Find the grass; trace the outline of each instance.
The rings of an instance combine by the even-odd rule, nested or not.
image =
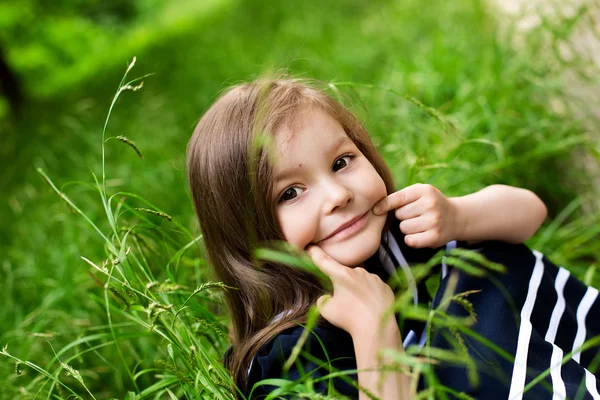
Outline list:
[[[2,124],[6,129],[1,176],[8,200],[1,213],[2,297],[0,339],[14,359],[0,363],[2,398],[66,398],[75,394],[84,398],[164,398],[231,397],[225,387],[228,378],[217,361],[229,342],[226,332],[227,320],[219,293],[226,289],[212,283],[186,188],[184,164],[185,146],[196,120],[225,85],[256,75],[267,68],[288,68],[294,73],[329,81],[334,92],[347,94],[352,108],[365,122],[394,173],[398,188],[416,182],[430,182],[450,196],[465,194],[495,182],[530,188],[548,204],[552,217],[529,243],[586,281],[598,286],[600,218],[593,202],[595,178],[581,160],[583,154],[598,162],[598,151],[590,147],[599,123],[592,114],[580,113],[595,106],[569,100],[568,71],[591,68],[582,60],[566,63],[551,49],[568,42],[570,21],[558,18],[523,35],[500,24],[484,1],[431,2],[431,12],[423,12],[421,1],[377,2],[348,1],[342,9],[336,2],[296,2],[285,7],[244,1],[207,17],[200,15],[166,41],[144,45],[134,76],[149,74],[142,90],[118,92],[105,133],[110,137],[125,136],[144,156],[143,160],[125,141],[103,139],[102,125],[126,60],[101,67],[104,74],[25,105],[27,118]]]

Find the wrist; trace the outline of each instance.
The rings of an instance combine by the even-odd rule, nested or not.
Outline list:
[[[383,365],[393,361],[388,358],[383,351],[386,350],[391,350],[397,353],[404,353],[404,349],[402,343],[401,335],[397,325],[390,327],[378,332],[373,330],[369,331],[365,330],[356,332],[352,337],[354,350],[358,369],[364,369],[369,370],[373,373]]]
[[[351,332],[349,332],[355,343],[378,343],[384,345],[383,347],[395,347],[402,344],[401,336],[399,328],[393,315],[391,315],[384,321],[373,321],[373,323],[367,324],[362,324]]]
[[[468,208],[463,197],[454,197],[449,199],[455,217],[453,234],[451,240],[469,240],[469,234],[471,227],[471,221],[469,215]]]

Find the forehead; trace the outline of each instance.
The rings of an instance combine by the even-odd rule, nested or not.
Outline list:
[[[329,158],[333,157],[343,146],[354,145],[353,141],[348,137],[340,123],[323,111],[317,111],[307,115],[297,129],[287,129],[276,132],[276,156],[274,160],[275,182],[285,180],[315,165],[319,165],[323,162],[330,162]]]
[[[298,115],[291,122],[284,125],[275,131],[275,139],[278,156],[284,155],[288,156],[309,151],[326,151],[333,146],[347,142],[352,142],[345,132],[341,124],[325,111],[318,108],[314,108],[303,111]]]

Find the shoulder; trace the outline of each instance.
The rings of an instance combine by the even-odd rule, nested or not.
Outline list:
[[[313,386],[317,392],[327,392],[328,384],[328,379],[322,378],[334,371],[345,370],[356,370],[356,364],[352,339],[348,333],[331,325],[322,324],[315,327],[303,338],[304,328],[299,326],[284,330],[261,348],[253,359],[249,370],[246,393],[248,397],[253,388],[252,398],[259,398],[271,392],[276,387],[271,385],[255,385],[262,380],[282,378],[291,381],[304,381],[308,378],[313,380],[317,379]],[[340,378],[332,379],[334,388],[342,394],[350,395],[356,391],[351,385]],[[294,363],[288,370],[284,372],[284,365],[292,354],[293,350],[299,343],[300,351]],[[357,380],[356,374],[347,376],[353,380]]]

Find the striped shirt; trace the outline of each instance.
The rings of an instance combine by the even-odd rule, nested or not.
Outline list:
[[[540,253],[529,249],[524,245],[514,245],[498,242],[485,242],[478,245],[477,251],[491,261],[504,265],[505,273],[490,273],[483,277],[473,276],[440,262],[441,282],[432,300],[422,282],[416,283],[410,266],[427,262],[440,250],[450,251],[456,247],[466,247],[465,243],[450,242],[444,247],[436,249],[412,249],[406,245],[397,223],[384,236],[378,253],[365,262],[365,269],[387,281],[398,273],[403,275],[412,293],[413,303],[437,309],[442,306],[448,316],[466,317],[470,314],[461,303],[444,301],[451,287],[454,294],[472,291],[466,298],[472,305],[477,320],[461,338],[464,345],[461,357],[469,357],[472,363],[441,363],[434,368],[437,381],[455,391],[480,399],[600,399],[596,378],[600,346],[582,347],[584,343],[600,333],[600,303],[597,290],[584,285],[563,268],[559,268]],[[339,328],[329,326],[316,326],[302,350],[311,357],[301,358],[285,377],[291,380],[299,379],[305,371],[312,371],[311,378],[316,379],[330,372],[314,359],[328,360],[334,370],[351,370],[356,368],[351,336]],[[247,396],[255,383],[263,379],[284,377],[281,369],[303,331],[301,326],[284,331],[262,348],[253,359],[249,370]],[[431,327],[422,322],[399,318],[404,348],[413,345],[423,347],[428,337],[432,347],[457,351],[457,333],[430,321]],[[341,394],[353,398],[359,398],[356,389],[342,379],[334,378],[332,386]],[[251,398],[260,398],[270,392],[271,386],[257,386]],[[323,380],[313,385],[317,391],[328,393],[328,380]],[[476,380],[469,373],[469,364],[477,368]],[[431,382],[421,378],[420,389],[430,386]],[[493,347],[483,343],[481,339],[492,342]],[[349,378],[357,380],[357,374],[349,374]]]
[[[481,399],[600,399],[596,378],[600,361],[600,346],[583,346],[585,342],[600,334],[600,303],[597,290],[586,286],[574,277],[564,268],[559,268],[541,253],[529,249],[524,245],[513,245],[497,242],[485,242],[479,250],[487,259],[506,266],[506,273],[492,273],[485,277],[476,277],[457,270],[451,271],[442,281],[433,302],[433,308],[438,307],[450,282],[455,280],[454,294],[475,290],[480,291],[467,297],[472,304],[478,321],[471,327],[472,332],[494,343],[502,352],[493,350],[470,334],[462,335],[469,355],[476,364],[479,375],[478,382],[470,382],[465,365],[443,366],[436,371],[440,382],[456,390]],[[431,336],[432,347],[455,349],[455,338],[446,330],[441,329]],[[463,306],[451,303],[446,312],[450,315],[463,317],[468,315]]]

